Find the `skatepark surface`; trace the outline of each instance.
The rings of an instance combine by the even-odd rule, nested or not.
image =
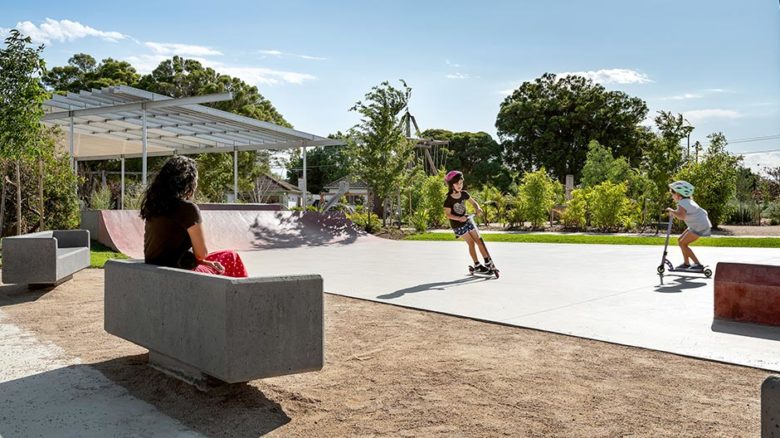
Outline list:
[[[667,275],[662,283],[655,270],[660,262],[662,247],[647,246],[487,243],[501,274],[500,280],[467,277],[467,246],[461,242],[426,242],[385,240],[360,232],[338,213],[323,215],[313,212],[203,211],[209,250],[236,249],[240,251],[251,276],[315,273],[323,276],[326,292],[385,303],[493,322],[776,371],[780,371],[780,332],[772,328],[742,324],[713,323],[713,280],[692,274]],[[714,269],[717,261],[780,265],[780,253],[773,249],[697,247],[695,251],[703,261]],[[129,255],[137,257],[142,249],[142,223],[129,212],[110,212],[116,216],[104,218],[113,241]],[[679,261],[679,249],[671,248],[671,260]]]

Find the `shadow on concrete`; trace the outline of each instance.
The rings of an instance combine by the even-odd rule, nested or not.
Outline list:
[[[33,286],[22,284],[2,284],[0,287],[0,307],[36,301],[47,293],[53,290],[57,286]]]
[[[703,278],[694,278],[681,275],[674,278],[673,283],[667,284],[660,284],[655,286],[655,292],[664,293],[680,293],[685,290],[701,288],[707,285]],[[667,274],[665,278],[675,275],[673,274]],[[693,280],[699,280],[697,281],[691,281]]]
[[[724,333],[742,336],[765,339],[769,340],[780,341],[780,326],[772,326],[718,319],[714,319],[710,329],[715,332]]]
[[[426,283],[398,290],[388,294],[377,296],[377,299],[395,299],[410,293],[415,293],[436,290],[444,290],[449,288],[480,281],[487,281],[487,278],[475,277],[466,277],[455,280],[443,282]]]
[[[152,405],[161,412],[199,433],[208,436],[255,437],[264,435],[292,421],[283,410],[280,404],[267,398],[261,390],[248,384],[239,384],[229,385],[204,393],[185,383],[158,371],[148,366],[148,353],[114,359],[89,365],[114,383],[124,388],[134,397]]]
[[[359,229],[340,212],[325,213],[315,212],[286,212],[280,211],[273,214],[273,223],[263,224],[259,214],[250,226],[250,230],[254,236],[254,241],[252,245],[254,249],[292,248],[306,246],[344,245],[353,243],[361,236],[367,234]]]

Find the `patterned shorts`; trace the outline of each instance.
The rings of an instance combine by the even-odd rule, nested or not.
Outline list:
[[[473,224],[470,220],[466,222],[461,226],[453,230],[457,238],[459,238],[466,234],[475,229],[474,225]]]

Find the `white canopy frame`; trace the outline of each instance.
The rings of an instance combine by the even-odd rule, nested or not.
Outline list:
[[[306,149],[310,147],[343,145],[344,141],[331,139],[243,116],[200,105],[204,103],[232,100],[232,93],[226,93],[180,98],[174,98],[127,86],[121,85],[64,95],[55,95],[44,103],[45,114],[42,121],[45,125],[67,127],[71,164],[76,173],[78,161],[121,159],[121,194],[120,205],[124,205],[125,183],[125,158],[142,158],[142,183],[147,184],[147,161],[149,156],[164,156],[182,154],[220,153],[233,152],[233,190],[236,200],[238,195],[238,151],[276,150],[301,148],[303,157],[303,199],[306,206]]]

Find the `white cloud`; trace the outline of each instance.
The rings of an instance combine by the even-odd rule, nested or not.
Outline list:
[[[280,50],[260,50],[259,53],[271,56],[280,57],[284,56],[288,56],[295,57],[307,60],[323,61],[328,59],[324,57],[297,54],[279,51]]]
[[[223,54],[219,51],[208,47],[195,45],[171,43],[146,42],[144,45],[152,49],[156,54],[168,56],[176,55],[189,56],[217,56]]]
[[[101,31],[74,21],[68,20],[55,20],[48,18],[38,26],[29,21],[19,22],[14,27],[26,36],[30,36],[32,40],[36,42],[49,44],[53,41],[66,42],[88,37],[96,37],[111,42],[115,42],[129,38],[129,36],[113,31]],[[4,33],[8,30],[3,29]]]
[[[447,60],[445,60],[446,65],[457,68],[461,67],[461,65],[456,63],[452,63],[448,58]]]
[[[761,153],[752,153],[743,155],[743,165],[757,173],[761,174],[765,174],[764,168],[773,168],[780,167],[780,152],[763,152]]]
[[[710,119],[737,119],[742,117],[742,114],[734,110],[718,109],[703,109],[697,110],[687,111],[683,113],[685,118],[694,123]]]
[[[703,97],[703,96],[699,94],[689,93],[683,93],[685,94],[662,98],[659,100],[683,100],[698,99]]]
[[[604,84],[612,83],[625,84],[641,84],[653,82],[646,74],[634,70],[626,69],[603,69],[595,71],[563,72],[556,74],[559,76],[567,76],[574,75],[583,76],[596,82]]]
[[[453,73],[455,74],[448,74],[447,73],[446,78],[451,79],[469,79],[471,76],[467,74],[457,73]]]
[[[258,85],[275,85],[281,82],[296,84],[300,84],[306,81],[315,80],[315,76],[305,73],[275,70],[262,67],[252,67],[228,66],[216,64],[209,65],[218,72],[240,78],[248,83]]]
[[[705,91],[713,93],[734,93],[734,91],[728,89],[718,88],[709,88],[711,89],[706,89]]]

